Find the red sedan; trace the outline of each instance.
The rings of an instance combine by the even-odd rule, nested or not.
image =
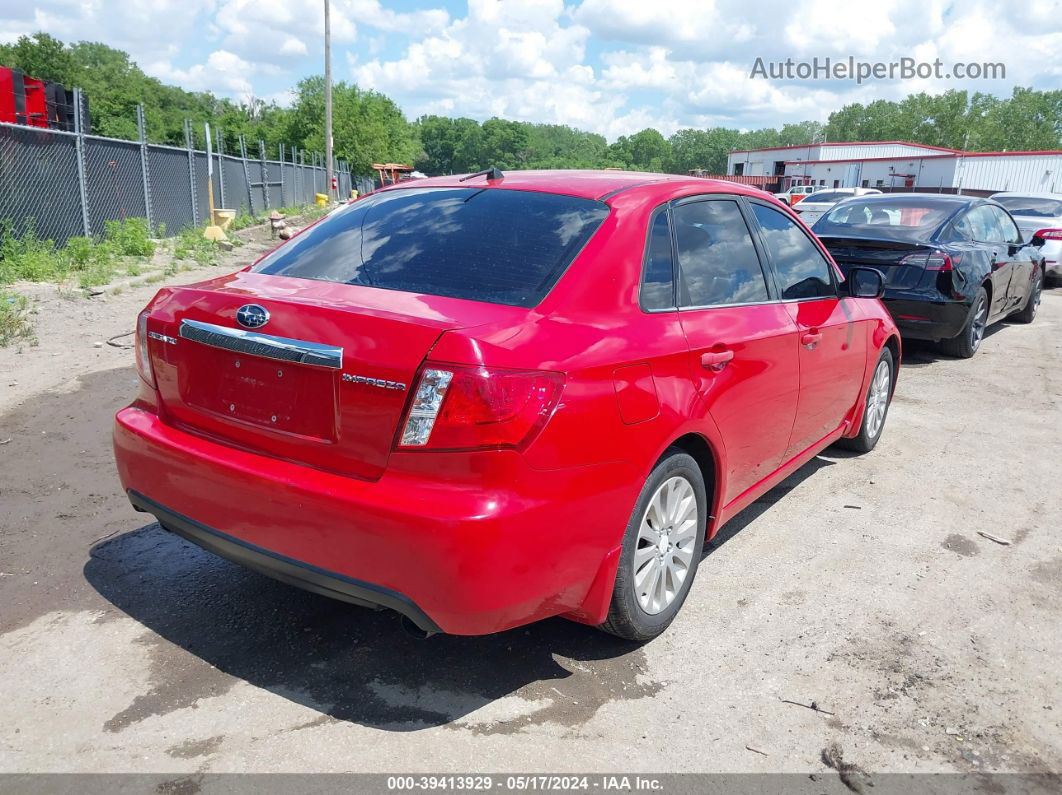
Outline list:
[[[116,416],[114,443],[120,478],[135,508],[154,514],[165,528],[227,558],[294,585],[354,603],[397,610],[424,633],[485,634],[560,614],[634,640],[651,638],[666,629],[688,595],[706,542],[735,514],[833,442],[870,451],[882,432],[900,361],[899,335],[880,301],[881,275],[854,267],[844,281],[827,253],[792,211],[765,193],[728,182],[624,172],[501,172],[401,183],[342,208],[241,272],[193,285],[163,289],[139,317],[137,338],[139,396]]]

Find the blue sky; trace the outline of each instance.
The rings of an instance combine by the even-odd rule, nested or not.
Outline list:
[[[459,3],[422,0],[332,0],[334,76],[390,95],[410,118],[426,113],[560,123],[600,132],[611,140],[651,125],[668,134],[682,127],[730,126],[752,128],[825,117],[847,102],[902,98],[908,93],[963,88],[1007,95],[1015,85],[1062,88],[1062,1],[1030,0],[1004,6],[993,0],[880,0],[872,4],[809,0],[480,0]],[[253,96],[285,103],[299,78],[322,71],[322,2],[279,0],[0,0],[0,41],[42,29],[63,40],[95,39],[128,51],[149,74],[190,89],[207,89],[239,99]],[[885,62],[905,57],[946,62],[1003,61],[1007,78],[975,81],[925,79],[871,81],[860,86],[850,81],[772,81],[748,77],[756,58],[808,60],[815,56]]]

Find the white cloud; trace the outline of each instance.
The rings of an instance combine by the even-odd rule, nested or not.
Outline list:
[[[684,125],[772,126],[805,119],[823,119],[846,102],[901,98],[916,91],[940,92],[953,87],[1008,95],[1013,85],[1062,88],[1062,20],[1058,0],[1024,0],[1001,11],[997,0],[881,0],[871,5],[827,0],[647,0],[545,0],[469,0],[467,12],[453,17],[442,8],[398,11],[382,0],[332,0],[335,75],[387,93],[412,117],[425,113],[509,118],[568,124],[597,131],[611,138],[653,125],[666,134]],[[0,0],[0,42],[42,29],[64,40],[99,40],[127,51],[151,74],[195,90],[206,88],[241,99],[249,95],[288,98],[287,88],[321,68],[323,12],[318,0]],[[849,57],[885,62],[909,56],[921,61],[1004,61],[1007,81],[912,80],[868,82],[749,79],[755,57],[773,60]]]
[[[10,41],[42,30],[65,42],[99,41],[128,52],[138,61],[156,57],[161,52],[178,49],[180,43],[200,35],[202,18],[213,9],[216,0],[81,0],[0,0],[0,40]]]
[[[209,55],[204,63],[185,69],[175,67],[168,59],[141,65],[145,72],[166,82],[176,83],[191,91],[212,91],[216,93],[227,94],[245,101],[254,95],[252,79],[255,75],[256,69],[253,65],[231,52],[224,50],[216,50]]]

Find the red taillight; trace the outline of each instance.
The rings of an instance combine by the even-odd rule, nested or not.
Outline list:
[[[151,387],[156,387],[147,344],[147,321],[149,314],[149,310],[144,310],[138,317],[135,339],[135,357],[137,370],[141,378]]]
[[[1034,233],[1033,238],[1040,238],[1044,240],[1062,240],[1062,229],[1056,228],[1045,228]]]
[[[396,446],[400,449],[423,449],[446,450],[519,447],[530,439],[544,424],[557,404],[563,385],[563,375],[548,371],[517,371],[483,367],[459,366],[439,363],[426,365],[423,370]]]
[[[899,264],[916,266],[932,271],[952,271],[961,259],[960,255],[951,255],[941,251],[932,251],[927,254],[923,253],[910,254],[902,258]]]

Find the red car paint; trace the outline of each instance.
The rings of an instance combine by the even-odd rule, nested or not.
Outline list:
[[[539,191],[604,200],[610,214],[539,305],[527,308],[243,271],[188,287],[164,288],[149,305],[145,329],[155,386],[141,379],[138,399],[117,414],[113,440],[122,486],[227,536],[300,563],[405,595],[445,633],[484,634],[557,615],[596,625],[606,617],[624,531],[637,497],[657,458],[678,439],[691,440],[710,453],[708,538],[729,519],[836,439],[857,434],[873,366],[886,343],[898,346],[897,330],[879,300],[846,297],[653,312],[641,310],[638,291],[652,210],[672,200],[706,193],[757,197],[802,223],[794,213],[761,191],[730,182],[618,172],[511,172],[485,189]],[[398,443],[399,429],[425,361],[558,374],[560,397],[540,428],[516,448],[455,451],[404,449]],[[186,318],[235,328],[235,311],[250,300],[270,310],[272,335],[344,345],[343,370],[315,371],[241,354],[240,382],[231,378],[234,354],[178,338],[178,325]],[[277,369],[297,380],[296,412],[278,417],[293,397],[279,397]],[[226,412],[223,394],[243,384],[262,398]],[[408,384],[408,390],[378,389],[342,380],[343,373]],[[454,176],[417,181],[414,187],[469,186]]]

